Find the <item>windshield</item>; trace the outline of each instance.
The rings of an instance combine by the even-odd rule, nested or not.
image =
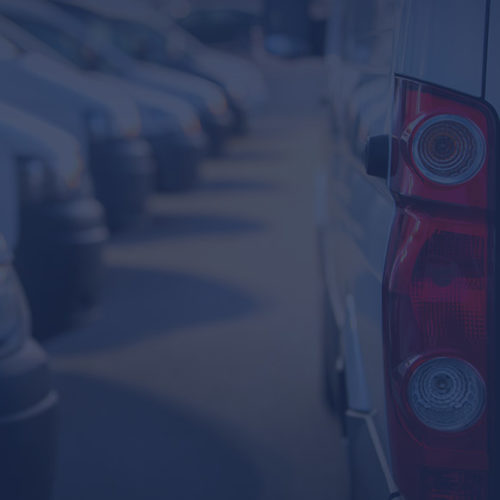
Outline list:
[[[32,35],[56,51],[67,60],[81,69],[86,70],[112,71],[105,59],[101,57],[91,48],[76,37],[72,36],[52,25],[31,17],[14,14],[8,14],[9,18]]]
[[[128,54],[134,58],[145,59],[163,64],[168,63],[169,59],[166,37],[160,33],[143,24],[132,22],[119,20],[117,21],[110,21],[110,29],[112,30],[115,43]]]
[[[167,19],[162,25],[162,28],[150,26],[147,23],[121,19],[106,18],[81,7],[58,3],[65,11],[75,16],[86,24],[90,31],[100,32],[101,36],[105,33],[107,41],[124,52],[131,57],[161,64],[178,63],[191,63],[192,53],[199,49],[198,44],[193,42],[193,38]]]
[[[161,64],[178,63],[189,63],[192,59],[190,52],[192,49],[188,40],[181,31],[175,29],[169,28],[168,34],[159,30],[142,23],[120,20],[110,21],[116,43],[131,56],[152,62],[156,62]]]
[[[3,36],[0,36],[0,60],[4,61],[14,59],[20,55],[23,52],[21,48],[13,42]]]

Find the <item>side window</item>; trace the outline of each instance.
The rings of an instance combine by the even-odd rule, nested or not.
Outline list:
[[[83,46],[81,42],[49,24],[21,16],[11,16],[11,20],[16,23],[35,37],[50,47],[66,59],[83,69],[91,69],[95,67],[97,63],[96,55],[89,49]]]
[[[31,34],[58,52],[65,57],[71,60],[75,59],[78,52],[78,48],[68,40],[64,39],[57,30],[53,28],[49,25],[23,16],[11,15],[10,19]]]

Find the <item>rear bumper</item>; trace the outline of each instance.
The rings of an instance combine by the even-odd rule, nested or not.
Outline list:
[[[0,450],[0,467],[2,471],[2,480],[0,484],[0,497],[5,499],[40,500],[49,500],[51,493],[56,453],[57,421],[56,417],[58,397],[53,390],[49,371],[44,353],[34,341],[29,338],[18,352],[0,361],[0,440],[2,444]]]
[[[90,147],[90,164],[95,186],[97,197],[104,207],[108,224],[111,229],[120,229],[132,223],[144,213],[147,199],[152,190],[155,167],[152,153],[149,143],[142,139],[122,140],[124,139],[93,142]]]
[[[164,191],[175,191],[187,189],[191,187],[197,182],[199,174],[199,165],[206,152],[206,141],[200,137],[198,141],[190,140],[185,135],[177,134],[169,135],[158,135],[148,138],[152,148],[157,167],[156,183],[159,190]]]
[[[32,310],[33,328],[35,335],[43,337],[60,331],[72,325],[77,315],[86,310],[97,302],[101,286],[101,279],[103,267],[102,256],[102,249],[107,236],[103,212],[100,204],[92,198],[82,198],[62,202],[23,207],[21,218],[21,234],[20,241],[16,254],[15,265],[25,289]]]

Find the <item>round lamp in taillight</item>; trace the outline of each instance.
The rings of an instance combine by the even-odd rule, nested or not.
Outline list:
[[[432,181],[442,184],[459,184],[465,182],[475,176],[483,166],[486,154],[486,141],[480,129],[475,123],[468,119],[457,115],[444,114],[434,116],[426,120],[416,129],[412,144],[412,155],[415,164],[423,175]]]
[[[460,432],[472,427],[483,415],[486,404],[486,391],[485,384],[481,376],[473,366],[467,362],[457,358],[447,357],[438,357],[429,360],[420,365],[410,377],[407,392],[408,402],[413,412],[420,422],[434,430],[445,432]]]

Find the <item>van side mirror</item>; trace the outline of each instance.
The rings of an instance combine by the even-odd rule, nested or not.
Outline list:
[[[386,179],[388,175],[390,156],[390,137],[387,135],[379,135],[377,136],[369,137],[365,149],[365,170],[368,175]]]

